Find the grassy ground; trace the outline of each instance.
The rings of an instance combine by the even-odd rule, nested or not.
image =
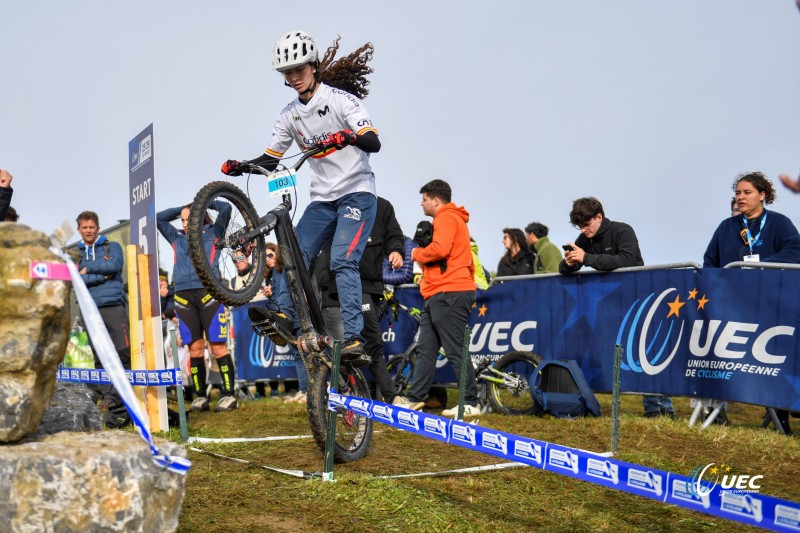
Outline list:
[[[335,466],[335,483],[304,480],[190,451],[191,466],[178,530],[183,532],[274,531],[515,531],[695,531],[735,531],[751,529],[733,522],[528,467],[447,476],[381,479],[377,476],[436,471],[497,463],[497,458],[420,437],[376,423],[372,446],[365,460]],[[730,404],[731,427],[713,426],[703,431],[688,427],[689,400],[675,399],[678,420],[643,419],[640,396],[623,397],[619,459],[687,475],[693,467],[713,462],[733,465],[738,473],[763,474],[762,493],[800,502],[800,440],[789,437],[758,428],[764,409],[741,404]],[[310,435],[305,406],[266,399],[243,403],[234,413],[191,413],[189,435],[221,438],[290,435]],[[599,396],[605,417],[572,421],[545,418],[486,415],[479,420],[481,425],[554,443],[596,451],[608,451],[610,439],[610,396]],[[198,448],[268,466],[316,472],[322,470],[322,455],[311,438],[261,443],[195,444]],[[167,437],[179,441],[179,432],[173,429]]]

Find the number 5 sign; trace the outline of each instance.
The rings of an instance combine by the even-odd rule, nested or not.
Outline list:
[[[150,294],[151,306],[153,316],[160,316],[160,300],[158,296],[158,279],[157,240],[155,213],[153,125],[151,124],[129,142],[129,173],[130,197],[131,243],[137,245],[140,254],[152,255],[149,265],[151,286]]]

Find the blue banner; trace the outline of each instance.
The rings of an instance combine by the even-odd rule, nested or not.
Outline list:
[[[614,345],[623,347],[622,391],[720,399],[795,410],[800,410],[800,348],[796,327],[800,319],[800,301],[796,292],[800,282],[800,270],[678,269],[531,278],[507,281],[479,292],[470,317],[471,335],[470,352],[473,359],[486,356],[496,358],[512,350],[532,351],[545,358],[577,360],[594,391],[607,393],[612,387]],[[401,352],[412,342],[417,322],[404,314],[383,330],[387,353]],[[395,295],[406,305],[420,308],[424,303],[417,288],[399,288]],[[451,375],[439,381],[452,381]]]
[[[280,347],[275,345],[269,338],[256,335],[252,328],[247,311],[250,305],[260,305],[251,303],[231,309],[235,344],[234,352],[237,378],[250,381],[279,379],[284,380],[293,380],[297,378],[293,348],[289,346]]]
[[[741,523],[779,531],[797,531],[800,527],[800,504],[759,493],[760,485],[756,481],[764,476],[729,476],[738,482],[731,484],[719,483],[721,476],[704,478],[705,470],[696,469],[688,476],[618,460],[609,456],[529,438],[465,422],[402,408],[376,401],[343,395],[329,391],[329,409],[338,412],[347,409],[385,424],[415,434],[606,487],[685,508],[721,517]]]

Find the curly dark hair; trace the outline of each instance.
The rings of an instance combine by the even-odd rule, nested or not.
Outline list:
[[[333,43],[326,51],[320,63],[318,71],[320,72],[319,79],[327,85],[347,92],[363,100],[369,95],[367,87],[370,83],[366,76],[375,71],[367,64],[372,58],[374,48],[372,43],[367,43],[348,55],[334,60],[339,47],[340,36],[337,36]]]
[[[755,187],[757,191],[765,193],[764,203],[767,205],[772,204],[776,198],[776,192],[772,183],[762,172],[750,172],[748,173],[740,174],[734,181],[732,188],[735,191],[738,185],[742,181],[746,181],[750,183]]]
[[[504,228],[503,233],[509,236],[512,242],[518,246],[521,251],[528,249],[528,244],[524,232],[518,228]],[[514,256],[513,251],[509,248],[501,259],[500,261],[510,265]]]

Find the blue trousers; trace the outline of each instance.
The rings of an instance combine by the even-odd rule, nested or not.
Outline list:
[[[361,336],[363,321],[361,310],[362,302],[362,293],[359,269],[359,263],[373,226],[377,209],[377,198],[369,193],[359,192],[349,194],[337,200],[328,202],[314,201],[307,207],[296,228],[296,235],[306,268],[328,242],[332,242],[330,267],[335,277],[344,328],[344,339]],[[288,283],[283,283],[277,299],[282,311],[293,320],[296,320],[296,314],[289,292]]]

